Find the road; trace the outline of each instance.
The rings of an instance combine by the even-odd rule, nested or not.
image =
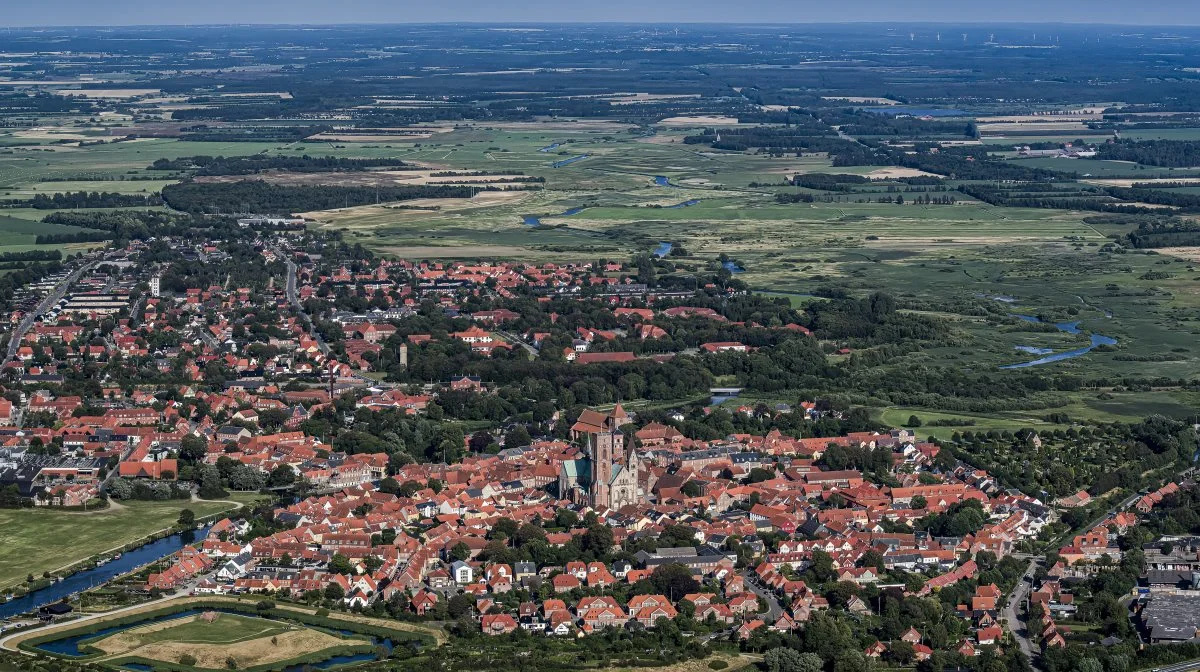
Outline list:
[[[1030,562],[1025,572],[1012,592],[1003,610],[1003,616],[1021,651],[1036,668],[1036,659],[1039,653],[1031,641],[1027,623],[1022,619],[1020,606],[1026,599],[1032,589],[1032,578],[1040,563],[1040,559],[1034,558]]]
[[[746,584],[757,596],[765,601],[769,607],[768,616],[765,620],[768,624],[776,622],[783,615],[784,611],[773,592],[760,584],[758,576],[751,570],[747,570],[742,575]]]
[[[8,361],[14,358],[20,346],[24,336],[33,325],[39,315],[42,315],[49,310],[63,298],[71,286],[86,272],[96,265],[97,261],[90,261],[79,267],[56,285],[53,291],[48,294],[38,306],[25,317],[11,333],[5,360]]]
[[[142,609],[188,595],[200,581],[200,577],[195,577],[180,588],[173,592],[156,599],[108,611],[90,614],[32,631],[40,634],[56,626],[61,627],[74,627],[79,624],[99,618],[109,618],[116,615],[135,610]],[[36,654],[9,645],[9,640],[31,633],[30,629],[24,628],[9,633],[0,638],[0,649],[20,653],[31,656]]]
[[[1190,672],[1194,670],[1200,669],[1200,659],[1194,659],[1172,665],[1154,668],[1152,672]]]
[[[298,297],[297,288],[297,267],[293,260],[277,248],[272,248],[273,252],[278,256],[284,259],[287,267],[287,279],[285,287],[285,294],[288,301],[293,307],[304,322],[309,332],[316,342],[322,353],[328,355],[331,349],[314,327],[311,318],[307,313]]]
[[[539,352],[536,348],[529,344],[519,337],[509,332],[500,330],[496,330],[493,332],[510,343],[517,345],[526,350],[532,359],[537,357]]]
[[[1032,557],[1025,573],[1010,594],[1003,610],[1003,615],[1007,622],[1007,626],[1022,651],[1035,669],[1039,669],[1038,662],[1039,650],[1032,641],[1027,623],[1019,618],[1021,604],[1032,590],[1032,577],[1041,563],[1041,558]],[[1109,509],[1090,523],[1081,531],[1068,531],[1048,544],[1051,549],[1056,550],[1071,537],[1089,532],[1111,516],[1127,509],[1143,495],[1139,492],[1135,492]],[[1184,667],[1179,669],[1163,668],[1161,672],[1184,672],[1194,668]]]

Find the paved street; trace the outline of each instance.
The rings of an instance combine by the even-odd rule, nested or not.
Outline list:
[[[1021,606],[1032,589],[1032,578],[1040,563],[1039,559],[1035,558],[1030,560],[1028,567],[1010,596],[1003,610],[1003,615],[1021,651],[1031,662],[1036,668],[1036,659],[1040,654],[1032,643],[1026,622],[1021,617]]]
[[[751,570],[747,570],[742,575],[751,591],[753,592],[766,602],[769,608],[767,620],[768,623],[773,623],[783,615],[784,611],[774,593],[761,584],[757,575]]]
[[[24,318],[11,333],[6,355],[5,361],[11,360],[16,354],[26,333],[33,326],[37,317],[49,310],[63,298],[71,286],[85,273],[95,266],[97,262],[91,260],[72,272],[51,291],[34,310],[27,314]]]

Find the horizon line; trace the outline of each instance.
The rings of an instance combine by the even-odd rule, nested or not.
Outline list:
[[[905,26],[928,25],[977,26],[1038,26],[1107,27],[1149,29],[1187,29],[1200,28],[1200,19],[1195,23],[1147,24],[1094,21],[1081,22],[1057,20],[1035,21],[954,21],[937,19],[896,21],[820,21],[816,22],[760,21],[727,22],[707,21],[634,21],[610,19],[594,20],[535,21],[517,19],[509,21],[485,21],[455,20],[406,22],[402,21],[370,22],[359,21],[339,22],[274,22],[158,23],[71,24],[64,23],[9,25],[0,29],[6,32],[25,30],[94,28],[169,28],[288,27],[301,28],[346,27],[447,26],[575,26],[598,25],[659,26],[695,26],[718,27],[753,26],[760,27],[775,26],[798,27],[847,26]]]

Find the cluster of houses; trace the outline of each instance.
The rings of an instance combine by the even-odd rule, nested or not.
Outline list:
[[[675,618],[685,600],[696,619],[723,624],[746,638],[759,629],[800,629],[816,610],[830,608],[827,600],[795,575],[811,566],[815,552],[828,555],[838,580],[865,585],[883,582],[886,572],[920,572],[929,578],[919,595],[976,577],[976,553],[1009,554],[1019,539],[1036,534],[1053,514],[1037,500],[1003,489],[986,473],[961,467],[945,474],[929,469],[938,447],[916,441],[908,431],[801,440],[774,432],[764,436],[736,435],[709,442],[687,439],[671,426],[649,423],[634,431],[625,462],[635,474],[633,499],[599,507],[595,498],[569,502],[550,495],[548,487],[590,454],[604,430],[583,417],[579,442],[545,441],[505,449],[496,455],[471,455],[459,464],[409,464],[390,474],[399,482],[418,484],[407,496],[383,493],[374,484],[388,472],[385,456],[349,455],[344,463],[363,469],[357,481],[276,510],[275,520],[287,529],[243,543],[234,525],[224,521],[199,549],[213,563],[195,589],[199,593],[279,592],[336,595],[349,606],[362,607],[401,595],[418,615],[436,611],[455,593],[472,596],[482,632],[498,635],[519,628],[537,632],[578,635],[633,622],[652,627],[659,618]],[[694,545],[638,552],[634,562],[573,562],[544,566],[488,560],[491,530],[503,520],[546,528],[546,543],[560,548],[576,542],[585,528],[554,529],[561,509],[596,513],[619,544],[658,537],[670,526],[685,526],[694,533]],[[951,538],[886,532],[891,523],[912,521],[967,500],[978,500],[990,519],[974,534]],[[880,486],[855,470],[825,471],[816,464],[829,444],[891,450],[898,486]],[[244,437],[233,456],[266,455],[262,464],[301,464],[312,457],[311,439],[298,434]],[[704,589],[691,595],[642,595],[618,601],[611,588],[639,583],[665,564],[686,566]],[[970,605],[960,608],[975,626],[969,646],[994,644],[995,591],[982,586]],[[154,579],[158,588],[193,579],[192,558],[180,557],[172,571]],[[758,559],[743,572],[729,542],[735,538]],[[514,605],[501,598],[519,587],[539,598]],[[771,479],[749,481],[753,469],[770,471]],[[767,532],[783,535],[773,549],[762,540]],[[882,557],[882,566],[861,562],[869,552]],[[859,599],[850,609],[870,609]]]

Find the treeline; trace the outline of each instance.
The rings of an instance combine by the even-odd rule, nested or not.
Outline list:
[[[211,127],[204,124],[182,129],[181,140],[208,142],[266,142],[289,143],[298,142],[313,135],[333,130],[331,126],[323,125],[299,126],[257,126],[256,125]],[[180,110],[176,114],[186,111]]]
[[[760,148],[770,153],[797,152],[822,152],[835,153],[844,150],[855,142],[836,137],[835,132],[827,128],[760,127],[722,129],[718,131],[707,129],[699,135],[687,136],[683,139],[686,144],[707,144],[713,148],[732,151],[743,151],[753,148]]]
[[[33,251],[15,252],[8,252],[0,253],[0,262],[52,261],[61,261],[62,257],[61,251],[57,250],[31,250]]]
[[[384,187],[300,186],[285,186],[247,180],[231,183],[203,183],[187,182],[163,187],[163,199],[172,209],[195,213],[216,213],[249,212],[260,214],[284,214],[426,198],[469,198],[478,190],[497,190],[482,187],[433,185]]]
[[[1132,161],[1140,164],[1161,167],[1191,167],[1200,165],[1200,141],[1152,140],[1118,140],[1097,146],[1096,160]]]
[[[796,203],[811,203],[815,202],[815,198],[812,194],[802,193],[778,193],[775,199],[777,203],[783,204]]]
[[[852,185],[870,184],[871,180],[861,175],[820,173],[796,174],[791,180],[792,186],[828,191],[848,192],[853,191]]]
[[[1124,200],[1178,207],[1190,210],[1200,208],[1200,195],[1133,187],[1109,187],[1105,191],[1114,197]]]
[[[976,128],[973,122],[965,120],[927,120],[905,114],[902,110],[878,112],[852,108],[845,108],[836,110],[822,110],[821,117],[825,123],[838,127],[844,132],[853,136],[893,136],[907,139],[929,137],[976,137]]]
[[[49,194],[38,194],[30,199],[17,199],[5,200],[4,204],[9,207],[26,207],[36,209],[116,208],[161,205],[163,200],[157,195],[132,195],[107,192],[92,192],[80,191],[74,192]]]
[[[1137,228],[1124,235],[1120,241],[1127,246],[1138,249],[1200,245],[1200,223],[1176,217],[1159,215],[1134,218],[1108,218],[1096,217],[1084,219],[1085,223],[1104,225],[1137,223]]]
[[[976,150],[969,153],[955,151],[945,148],[938,151],[919,151],[912,155],[902,150],[886,148],[882,155],[877,151],[871,155],[874,162],[862,163],[845,163],[841,155],[834,158],[834,166],[853,165],[895,165],[919,170],[961,180],[1000,181],[1047,181],[1073,176],[1042,168],[1034,168],[990,157],[987,153]],[[863,159],[855,156],[846,158]]]
[[[39,281],[46,276],[60,271],[62,267],[61,262],[53,261],[44,263],[30,263],[26,267],[12,270],[0,276],[0,306],[12,309],[10,304],[16,291]]]
[[[226,157],[201,155],[171,159],[162,158],[149,165],[147,170],[168,171],[191,171],[200,176],[236,176],[253,174],[268,170],[282,170],[294,172],[333,172],[358,171],[380,167],[406,167],[401,160],[389,158],[353,158],[299,156],[260,155]]]
[[[1023,183],[999,185],[998,184],[962,184],[958,188],[962,193],[994,206],[1086,210],[1104,211],[1124,206],[1114,201],[1102,190],[1075,187],[1071,188],[1061,188],[1056,185],[1047,183]]]
[[[915,152],[886,145],[874,145],[851,143],[846,149],[835,154],[832,162],[834,167],[869,166],[896,166],[916,169],[953,179],[987,181],[1043,182],[1066,178],[1073,178],[1077,175],[1040,168],[1031,167],[993,157],[984,150],[971,147],[951,148],[922,144],[917,145]],[[929,182],[930,178],[926,177],[921,183]]]
[[[113,233],[102,231],[86,231],[75,233],[39,234],[35,237],[35,244],[40,245],[44,245],[107,241],[115,238]]]
[[[73,212],[69,211],[51,213],[43,218],[42,222],[82,228],[91,230],[77,233],[61,234],[43,234],[38,236],[39,243],[43,238],[50,242],[91,242],[110,239],[143,240],[154,236],[177,235],[187,235],[210,229],[216,222],[185,214],[159,211],[139,211],[118,210],[112,211]]]

